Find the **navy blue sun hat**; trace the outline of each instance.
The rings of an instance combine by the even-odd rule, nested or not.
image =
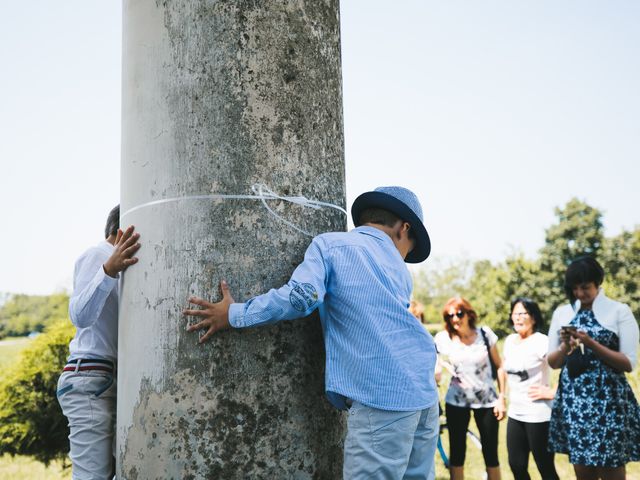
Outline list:
[[[370,208],[378,208],[386,210],[394,214],[402,220],[410,224],[416,243],[415,247],[405,258],[405,263],[419,263],[423,261],[429,256],[431,248],[429,235],[423,223],[423,213],[417,196],[408,189],[397,186],[390,186],[386,187],[378,187],[373,191],[364,193],[357,197],[352,206],[351,212],[353,221],[356,227],[360,226],[359,217],[364,210]]]

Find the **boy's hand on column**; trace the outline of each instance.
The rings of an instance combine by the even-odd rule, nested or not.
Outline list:
[[[219,303],[211,303],[198,297],[190,297],[188,302],[202,307],[202,309],[185,309],[182,315],[189,316],[203,317],[201,321],[188,327],[187,331],[191,332],[200,330],[207,329],[206,333],[200,338],[199,343],[203,343],[209,339],[212,335],[218,331],[230,328],[229,318],[228,317],[229,307],[234,301],[229,290],[228,284],[224,280],[219,283],[223,298]]]
[[[103,266],[105,273],[110,276],[115,278],[119,272],[121,272],[131,265],[135,264],[139,260],[134,255],[140,247],[140,243],[137,242],[140,236],[138,233],[134,233],[134,225],[127,228],[124,232],[120,229],[118,229],[114,245],[114,251],[110,257]]]

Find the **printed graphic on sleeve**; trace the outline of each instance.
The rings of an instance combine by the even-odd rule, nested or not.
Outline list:
[[[292,284],[292,289],[289,296],[290,304],[297,310],[303,312],[315,305],[318,299],[318,295],[314,285],[307,283],[300,283],[293,281]]]

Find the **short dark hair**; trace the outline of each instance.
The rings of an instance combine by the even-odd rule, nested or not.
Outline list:
[[[589,255],[585,255],[577,258],[571,262],[565,273],[564,291],[572,304],[576,301],[573,290],[577,285],[594,282],[597,288],[603,283],[605,273],[603,267],[598,263],[596,259]]]
[[[399,217],[393,213],[385,209],[372,207],[366,209],[361,212],[358,220],[360,225],[367,223],[371,223],[390,227],[394,227],[398,221],[402,221]]]
[[[116,235],[119,228],[120,216],[120,205],[116,205],[109,213],[106,224],[105,229],[105,238],[107,238],[111,235]]]
[[[537,303],[531,299],[526,297],[516,297],[511,301],[511,305],[509,319],[512,326],[513,324],[512,315],[515,307],[518,303],[522,304],[524,308],[529,315],[534,321],[533,328],[534,332],[545,331],[544,320],[540,309]]]

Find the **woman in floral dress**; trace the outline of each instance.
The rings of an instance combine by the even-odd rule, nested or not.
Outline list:
[[[582,256],[569,266],[565,275],[565,289],[571,303],[560,307],[554,312],[550,329],[548,363],[553,368],[562,368],[551,417],[549,444],[552,451],[568,454],[578,480],[596,479],[625,480],[625,463],[640,460],[640,408],[626,379],[625,372],[631,372],[635,365],[639,338],[638,325],[628,305],[607,298],[600,287],[604,278],[604,271],[595,259]]]

